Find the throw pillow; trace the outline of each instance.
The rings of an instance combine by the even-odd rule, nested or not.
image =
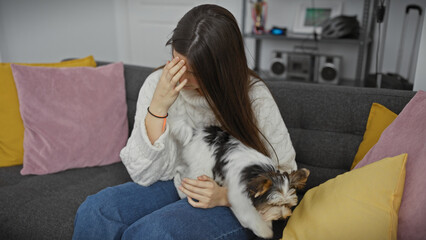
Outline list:
[[[59,172],[67,169],[105,165],[120,161],[119,153],[126,143],[128,134],[127,107],[125,96],[124,67],[122,63],[116,63],[96,68],[86,67],[64,68],[32,67],[11,64],[17,88],[20,104],[20,110],[24,125],[24,159],[21,174],[45,174]]]
[[[24,128],[19,110],[19,105],[17,92],[10,65],[12,63],[0,63],[0,167],[19,165],[23,163],[23,146]],[[87,57],[58,63],[51,63],[31,64],[19,63],[20,65],[37,66],[64,67],[89,66],[96,67],[96,63],[92,55]]]
[[[368,152],[364,158],[355,168],[355,169],[371,163],[381,158],[403,153],[408,153],[408,159],[406,168],[407,172],[406,183],[399,214],[398,237],[399,240],[408,240],[424,239],[426,235],[426,230],[425,226],[426,220],[426,180],[424,176],[426,171],[426,92],[419,90],[389,127],[385,129],[376,145]]]
[[[382,105],[377,103],[373,103],[371,108],[367,122],[366,129],[363,138],[363,140],[360,145],[357,152],[352,165],[351,168],[352,169],[362,160],[367,152],[376,144],[380,137],[382,133],[393,121],[397,116],[397,115]]]
[[[398,220],[398,212],[404,187],[405,173],[405,166],[407,158],[407,153],[391,158],[387,158],[359,169],[347,172],[316,187],[309,190],[295,209],[286,226],[283,233],[283,239],[287,240],[336,239],[354,240],[365,239],[396,239]]]

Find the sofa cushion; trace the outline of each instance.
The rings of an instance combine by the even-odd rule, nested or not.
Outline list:
[[[371,104],[376,102],[386,106],[395,113],[399,113],[415,93],[411,91],[361,88],[292,82],[278,81],[266,81],[277,103],[285,123],[289,131],[292,142],[296,152],[296,161],[299,168],[304,167],[311,171],[307,184],[302,193],[342,173],[349,171],[365,130]]]
[[[140,89],[143,84],[145,80],[154,70],[154,68],[125,64],[124,67],[124,72],[126,92],[127,109],[127,113],[129,124],[129,136],[132,131],[134,123],[134,120],[136,112],[136,105],[139,94]],[[110,63],[109,62],[97,61],[98,66],[102,66]]]
[[[365,132],[361,143],[356,154],[353,162],[351,168],[352,169],[362,160],[367,152],[376,144],[380,137],[382,133],[393,121],[397,116],[397,115],[382,105],[377,103],[373,103],[369,114]]]
[[[365,167],[338,176],[317,187],[310,190],[306,193],[303,199],[293,212],[283,233],[283,239],[289,240],[296,239],[300,240],[323,239],[396,239],[398,220],[398,212],[404,187],[405,173],[405,167],[407,159],[407,154],[402,154],[391,158],[387,158]]]
[[[21,174],[48,174],[73,168],[105,165],[120,161],[119,153],[126,143],[128,134],[127,110],[126,106],[123,67],[122,62],[96,68],[81,67],[71,68],[56,68],[23,66],[11,64],[19,96],[21,114],[23,119],[25,129],[24,140],[24,164]]]
[[[21,165],[23,162],[23,148],[24,128],[20,113],[17,92],[10,65],[10,63],[0,63],[0,141],[0,167],[17,165]],[[19,63],[17,64],[31,66],[66,67],[86,66],[96,67],[96,63],[92,55],[84,58],[56,63],[36,63],[32,64],[24,63]]]
[[[361,162],[357,165],[355,169],[359,168],[376,161],[381,158],[403,153],[408,153],[408,157],[406,169],[407,173],[405,188],[399,214],[398,239],[403,240],[409,240],[424,239],[426,235],[426,230],[425,226],[426,220],[426,188],[424,187],[426,182],[424,175],[426,170],[426,92],[420,90],[407,105],[394,121],[385,129],[376,145],[369,151]]]

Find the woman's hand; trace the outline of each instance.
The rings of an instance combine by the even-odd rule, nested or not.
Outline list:
[[[177,98],[180,90],[184,87],[188,80],[186,79],[181,82],[177,85],[178,82],[181,78],[187,69],[184,60],[180,60],[179,57],[175,57],[172,61],[168,61],[163,70],[162,74],[158,83],[151,102],[150,107],[150,111],[157,115],[161,116],[165,116],[167,114],[168,110]]]
[[[199,208],[212,208],[218,206],[230,206],[227,195],[227,188],[221,187],[212,179],[205,175],[197,177],[197,180],[193,179],[184,178],[179,188],[182,192],[186,194],[188,198],[188,202],[194,207]],[[198,202],[194,201],[195,198]]]
[[[154,92],[153,97],[149,106],[150,112],[158,116],[166,116],[171,105],[174,103],[178,96],[179,92],[185,85],[188,81],[187,79],[183,80],[178,86],[177,84],[180,78],[181,79],[187,68],[184,61],[176,57],[172,61],[168,61],[163,70],[162,74]],[[163,129],[164,120],[160,118],[153,117],[151,114],[147,114],[145,120],[145,125],[147,133],[149,139],[152,144],[163,134]]]

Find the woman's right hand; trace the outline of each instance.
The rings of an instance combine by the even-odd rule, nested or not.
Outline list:
[[[175,57],[172,61],[168,61],[164,68],[163,67],[163,72],[158,83],[151,102],[150,107],[150,111],[155,114],[160,116],[164,116],[167,114],[168,110],[175,101],[179,95],[179,91],[184,87],[188,80],[186,79],[181,82],[177,85],[179,78],[180,80],[187,69],[184,60],[180,60],[179,57]]]

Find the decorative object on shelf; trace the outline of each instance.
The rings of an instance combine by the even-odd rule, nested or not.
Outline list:
[[[322,28],[322,24],[326,21],[332,18],[341,14],[342,8],[342,1],[316,1],[312,0],[311,3],[305,2],[301,3],[299,11],[294,22],[293,31],[294,33],[313,34],[321,34]]]
[[[265,26],[267,14],[267,2],[263,0],[259,0],[255,1],[251,1],[252,5],[252,18],[254,23],[253,26],[253,30],[252,30],[254,34],[263,34],[267,31],[265,31]]]
[[[270,31],[269,31],[271,35],[279,35],[286,36],[287,34],[287,28],[283,27],[281,27],[273,26]]]
[[[360,26],[356,16],[347,16],[341,15],[328,20],[327,20],[323,23],[322,30],[321,34],[322,38],[350,38],[357,39],[359,38]]]

